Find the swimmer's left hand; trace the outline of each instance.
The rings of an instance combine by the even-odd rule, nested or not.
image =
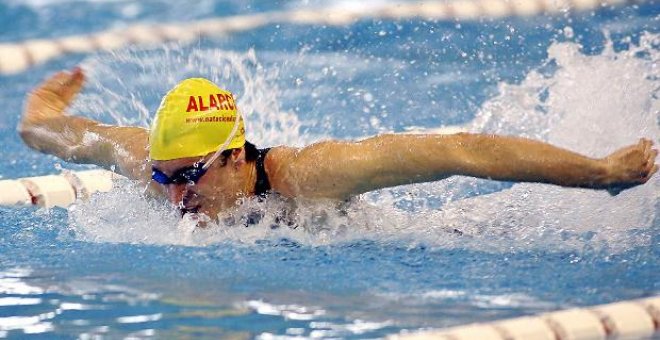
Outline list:
[[[655,162],[659,150],[653,148],[653,142],[648,139],[641,139],[638,143],[618,150],[604,158],[608,168],[608,174],[606,182],[606,188],[610,194],[616,195],[622,191],[632,187],[646,183],[658,170],[658,166]]]

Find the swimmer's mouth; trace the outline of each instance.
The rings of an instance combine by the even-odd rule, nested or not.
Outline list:
[[[184,215],[189,213],[196,214],[198,213],[201,206],[197,205],[199,206],[189,207],[191,208],[180,208],[180,212],[182,218]]]

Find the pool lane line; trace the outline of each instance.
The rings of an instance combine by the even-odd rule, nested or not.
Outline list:
[[[389,340],[423,340],[427,339],[450,340],[465,340],[469,339],[492,340],[537,340],[628,339],[648,338],[660,335],[660,296],[620,302],[584,308],[576,308],[530,316],[516,318],[485,323],[477,323],[432,331],[411,332],[405,331],[399,334],[388,336]]]
[[[217,37],[250,30],[272,24],[287,24],[344,26],[366,18],[395,20],[417,18],[441,21],[467,21],[488,18],[496,19],[515,16],[526,17],[544,14],[548,15],[563,14],[573,11],[596,10],[600,8],[630,5],[648,2],[654,0],[471,0],[435,1],[428,0],[411,3],[385,4],[375,7],[329,8],[283,11],[231,16],[204,20],[188,23],[153,25],[137,24],[123,29],[109,30],[91,34],[71,36],[53,39],[33,39],[15,43],[0,44],[0,74],[16,74],[55,58],[68,54],[87,53],[106,50],[113,50],[128,46],[139,46],[148,47],[170,42],[188,43],[204,37]]]
[[[74,172],[66,170],[58,175],[51,175],[5,180],[0,180],[0,206],[17,206],[34,205],[47,208],[56,206],[66,208],[78,199],[85,199],[97,192],[109,192],[113,186],[113,180],[122,177],[107,170],[91,170]]]

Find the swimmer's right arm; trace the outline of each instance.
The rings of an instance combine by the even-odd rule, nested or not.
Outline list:
[[[93,164],[115,171],[124,176],[147,182],[150,176],[150,169],[145,161],[148,157],[146,130],[138,127],[124,127],[105,125],[90,119],[69,115],[64,112],[80,90],[84,82],[83,70],[76,68],[70,72],[59,72],[39,85],[27,96],[22,119],[18,128],[19,133],[26,145],[41,152],[53,155],[67,162]]]

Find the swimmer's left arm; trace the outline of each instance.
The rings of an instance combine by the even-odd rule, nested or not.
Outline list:
[[[626,188],[645,183],[658,169],[654,162],[657,153],[649,140],[642,140],[637,144],[623,148],[604,158],[595,159],[539,141],[523,138],[482,134],[459,133],[447,135],[406,135],[396,134],[382,135],[357,142],[346,142],[330,141],[317,143],[301,149],[283,149],[278,151],[286,161],[287,167],[273,166],[276,190],[282,191],[285,196],[344,199],[354,195],[385,187],[438,180],[455,175],[463,175],[498,180],[548,183],[562,186],[601,189]]]

